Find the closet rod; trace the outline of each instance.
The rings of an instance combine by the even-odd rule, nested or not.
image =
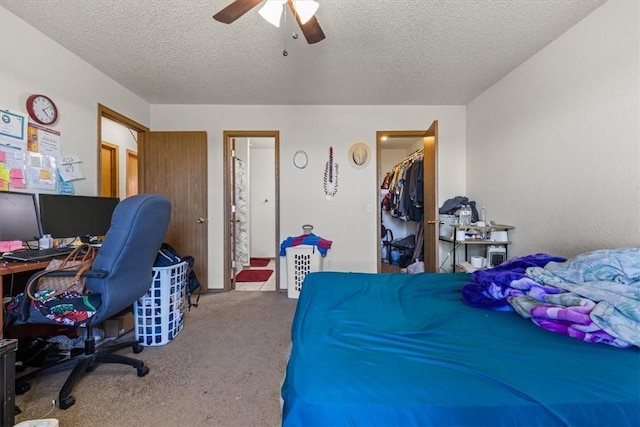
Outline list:
[[[419,148],[410,154],[401,162],[395,165],[392,169],[394,169],[399,166],[412,159],[412,157],[419,156],[417,155],[423,154],[424,148]]]

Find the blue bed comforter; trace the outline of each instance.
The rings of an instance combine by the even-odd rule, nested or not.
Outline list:
[[[459,289],[471,278],[466,274],[375,274],[319,272],[306,275],[292,326],[292,348],[283,386],[283,426],[636,426],[640,425],[640,348],[620,350],[609,346],[597,346],[532,327],[530,322],[509,312],[477,309],[464,303]]]

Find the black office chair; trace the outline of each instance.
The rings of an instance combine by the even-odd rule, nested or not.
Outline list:
[[[152,269],[155,258],[164,239],[170,218],[171,209],[170,202],[162,196],[144,194],[126,198],[117,205],[112,216],[111,224],[90,271],[84,274],[87,279],[86,288],[91,294],[100,296],[101,302],[94,315],[87,320],[84,353],[70,357],[54,364],[26,374],[16,379],[16,394],[22,394],[31,389],[28,381],[39,376],[73,367],[59,394],[59,407],[66,410],[76,402],[70,394],[74,385],[85,373],[93,371],[99,363],[111,363],[126,364],[136,368],[138,377],[146,375],[149,371],[142,361],[111,353],[126,347],[132,347],[134,353],[140,353],[143,348],[138,342],[134,341],[96,347],[92,328],[96,325],[128,308],[148,291],[152,282]],[[13,325],[40,323],[45,324],[57,324],[31,307],[27,315],[14,320]]]

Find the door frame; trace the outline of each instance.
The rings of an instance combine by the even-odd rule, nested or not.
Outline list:
[[[96,146],[97,158],[97,181],[96,194],[100,194],[101,184],[101,176],[100,172],[101,158],[102,128],[102,119],[106,118],[130,129],[138,133],[136,140],[138,144],[146,139],[149,128],[133,120],[110,108],[98,103],[97,106],[97,142]],[[144,193],[143,183],[140,178],[142,175],[142,159],[139,153],[138,183],[139,187],[137,192]]]
[[[275,172],[274,176],[275,194],[275,239],[274,244],[276,291],[283,291],[280,285],[280,266],[279,247],[280,225],[280,178],[279,131],[275,130],[259,130],[255,131],[241,130],[225,130],[223,133],[223,174],[224,196],[224,219],[223,217],[224,229],[223,236],[230,236],[231,232],[230,228],[233,217],[232,208],[232,190],[231,170],[232,166],[231,161],[231,154],[232,140],[239,138],[273,138],[274,142],[274,152]],[[234,284],[231,279],[232,265],[232,243],[229,238],[225,238],[223,254],[224,258],[223,281],[223,287],[224,291],[229,291],[234,289]]]
[[[376,169],[375,200],[379,200],[380,189],[379,187],[382,179],[381,160],[381,149],[383,138],[422,138],[424,143],[424,139],[434,137],[433,156],[434,176],[433,185],[430,190],[437,207],[438,195],[438,173],[437,164],[438,156],[437,152],[438,138],[438,121],[435,119],[427,130],[398,130],[376,131]],[[377,272],[380,273],[382,269],[381,250],[380,242],[382,237],[380,224],[382,215],[380,208],[376,209],[377,215],[376,229],[377,263]],[[426,234],[427,227],[437,226],[436,221],[429,219],[426,214],[423,223],[423,234]],[[436,268],[439,264],[438,234],[436,229],[436,249],[434,254]],[[424,242],[425,249],[422,251],[426,252],[427,241]],[[427,197],[427,193],[425,190],[425,201]],[[425,183],[427,182],[425,176]]]

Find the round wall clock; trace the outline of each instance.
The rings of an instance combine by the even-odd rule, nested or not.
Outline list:
[[[39,94],[35,94],[28,97],[26,104],[27,111],[30,118],[36,122],[43,125],[50,125],[56,122],[58,118],[58,111],[56,105],[49,97]]]

